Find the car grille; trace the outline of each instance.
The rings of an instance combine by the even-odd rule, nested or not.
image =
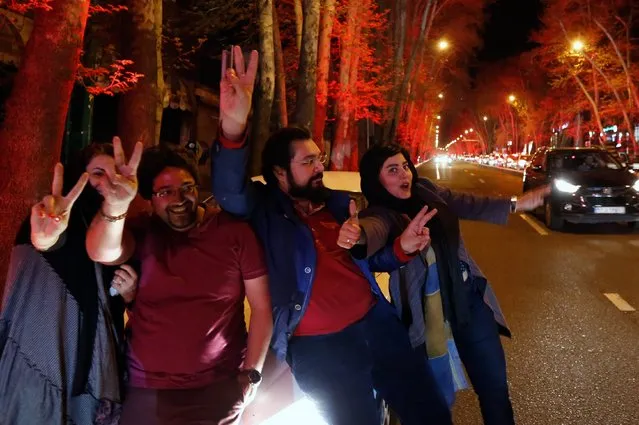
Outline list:
[[[586,188],[583,195],[587,203],[591,206],[625,206],[627,201],[626,197],[629,189],[625,187],[589,187],[591,188]]]
[[[625,196],[628,189],[627,187],[623,186],[621,187],[592,187],[586,188],[584,195],[590,197],[610,197]]]

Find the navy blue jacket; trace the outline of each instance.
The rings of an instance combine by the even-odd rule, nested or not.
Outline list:
[[[291,199],[278,188],[249,180],[246,175],[249,151],[247,146],[236,149],[225,148],[218,142],[212,147],[212,189],[217,201],[223,209],[233,214],[249,219],[264,247],[269,274],[270,293],[273,310],[274,328],[271,347],[279,358],[285,358],[289,340],[307,308],[315,275],[316,253],[312,232],[296,213]],[[386,301],[372,272],[391,272],[402,265],[395,255],[391,244],[380,251],[375,255],[364,260],[354,260],[371,285],[371,289],[381,303]],[[326,206],[338,223],[342,223],[350,216],[348,211],[350,198],[348,193],[331,190]]]

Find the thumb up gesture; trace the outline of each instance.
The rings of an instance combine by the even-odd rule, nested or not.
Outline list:
[[[343,223],[339,233],[337,244],[340,247],[346,249],[350,249],[360,240],[361,234],[361,229],[359,223],[357,206],[354,200],[351,200],[349,206],[349,219]]]

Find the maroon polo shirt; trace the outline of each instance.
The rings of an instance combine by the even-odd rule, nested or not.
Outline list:
[[[136,256],[141,263],[141,277],[130,323],[130,335],[127,352],[130,383],[133,387],[161,389],[197,388],[234,375],[243,361],[247,339],[243,302],[245,297],[244,280],[259,278],[267,273],[262,249],[249,225],[223,212],[208,211],[202,224],[185,233],[172,231],[156,217],[142,217],[127,224],[136,239]]]

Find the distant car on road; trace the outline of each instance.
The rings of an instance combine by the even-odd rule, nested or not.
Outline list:
[[[599,148],[552,148],[539,150],[533,157],[529,166],[525,169],[523,183],[524,191],[548,184],[552,185],[552,192],[544,206],[545,223],[550,229],[560,230],[565,222],[580,223],[626,222],[633,228],[639,227],[639,178],[608,152]]]

